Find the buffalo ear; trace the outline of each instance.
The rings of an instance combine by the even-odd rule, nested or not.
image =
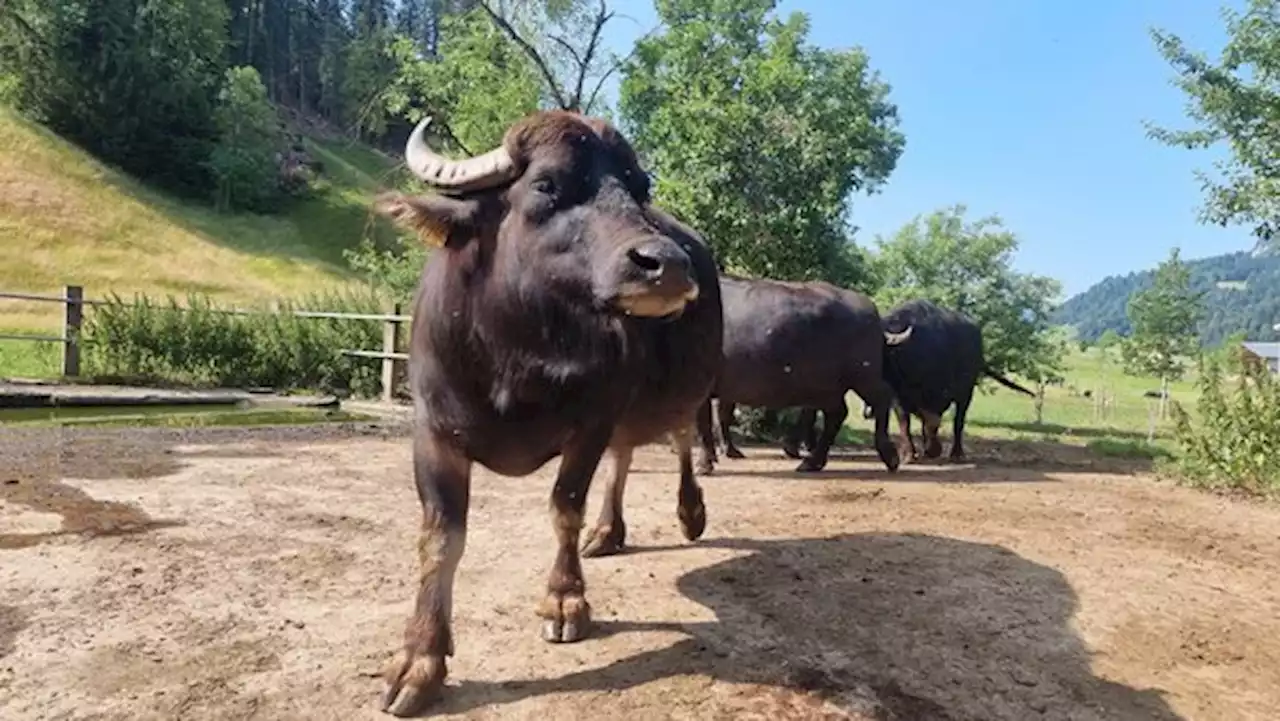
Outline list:
[[[477,200],[458,199],[435,195],[421,196],[393,192],[380,195],[374,202],[374,210],[380,214],[391,218],[397,225],[413,231],[427,244],[433,247],[463,244],[475,233],[480,206]]]

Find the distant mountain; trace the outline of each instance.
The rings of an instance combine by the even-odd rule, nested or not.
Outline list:
[[[1195,289],[1208,291],[1205,297],[1205,314],[1199,329],[1202,344],[1215,345],[1236,331],[1245,331],[1250,340],[1280,341],[1280,333],[1273,328],[1280,320],[1280,255],[1244,251],[1200,259],[1185,261],[1191,271],[1192,284]],[[1066,301],[1055,313],[1055,322],[1075,326],[1081,339],[1093,341],[1109,328],[1125,336],[1131,330],[1125,309],[1133,292],[1149,287],[1154,276],[1153,269],[1120,276],[1111,276]]]

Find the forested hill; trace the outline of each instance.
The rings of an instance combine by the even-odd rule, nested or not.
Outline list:
[[[1258,255],[1245,251],[1183,262],[1190,268],[1193,289],[1207,291],[1204,303],[1205,314],[1200,326],[1201,342],[1207,345],[1217,344],[1233,333],[1244,331],[1250,340],[1280,340],[1280,334],[1273,330],[1273,325],[1280,322],[1280,255]],[[1149,286],[1154,276],[1153,269],[1120,276],[1111,276],[1065,302],[1055,313],[1055,322],[1076,326],[1080,339],[1094,341],[1109,328],[1125,335],[1131,330],[1125,310],[1131,294]]]

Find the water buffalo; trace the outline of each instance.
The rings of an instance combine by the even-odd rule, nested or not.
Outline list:
[[[953,437],[950,458],[964,458],[963,433],[965,420],[978,380],[985,374],[1010,389],[1032,396],[1032,392],[994,371],[985,362],[981,329],[972,319],[961,313],[940,307],[927,300],[912,300],[900,305],[885,316],[883,322],[886,333],[911,327],[912,333],[907,341],[885,349],[884,374],[894,391],[902,443],[907,447],[909,461],[918,458],[910,433],[910,414],[918,415],[922,421],[926,458],[936,458],[942,453],[938,433],[942,415],[954,402]]]
[[[734,405],[739,404],[775,409],[805,405],[823,410],[823,431],[797,471],[820,471],[826,464],[830,448],[847,414],[845,394],[851,389],[874,409],[876,447],[882,461],[891,470],[898,468],[899,456],[886,431],[893,392],[882,375],[885,344],[901,343],[911,335],[910,328],[890,335],[882,331],[878,309],[866,295],[821,282],[800,283],[721,276],[721,286],[724,309],[724,363],[711,396],[718,399],[721,431],[729,458],[742,458],[731,437]],[[716,459],[709,400],[698,431],[703,449],[698,471],[709,474]]]
[[[413,314],[409,374],[415,412],[413,439],[414,477],[423,512],[416,602],[400,650],[386,669],[382,709],[397,715],[415,714],[440,693],[454,649],[451,620],[455,574],[464,550],[473,463],[507,476],[527,476],[557,456],[561,459],[549,501],[557,549],[539,610],[546,641],[573,642],[587,635],[590,617],[578,547],[589,483],[605,451],[611,451],[624,478],[633,448],[674,434],[680,453],[679,519],[687,539],[697,539],[706,526],[702,494],[693,476],[690,432],[722,359],[722,314],[717,268],[711,252],[696,233],[650,204],[650,181],[628,142],[608,122],[563,111],[535,113],[510,126],[498,148],[467,160],[448,160],[427,149],[423,121],[406,143],[405,164],[439,194],[423,195],[388,194],[379,199],[376,210],[438,245],[422,271]]]

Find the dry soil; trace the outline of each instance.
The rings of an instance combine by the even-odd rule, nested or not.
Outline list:
[[[584,562],[597,624],[592,638],[570,646],[544,644],[533,612],[554,552],[546,502],[555,462],[528,479],[476,473],[468,544],[454,603],[457,649],[445,698],[431,713],[450,719],[781,719],[942,720],[1115,719],[1273,721],[1280,709],[1280,509],[1171,486],[1070,452],[973,441],[973,463],[911,466],[892,476],[856,448],[833,460],[825,473],[798,477],[777,449],[756,447],[703,480],[710,525],[701,542],[684,542],[675,517],[676,462],[664,446],[639,451],[627,498],[630,553]],[[378,670],[396,648],[412,596],[418,512],[407,439],[399,428],[352,426],[326,429],[64,431],[0,432],[0,719],[377,720]],[[593,520],[608,464],[605,460],[588,510]]]

